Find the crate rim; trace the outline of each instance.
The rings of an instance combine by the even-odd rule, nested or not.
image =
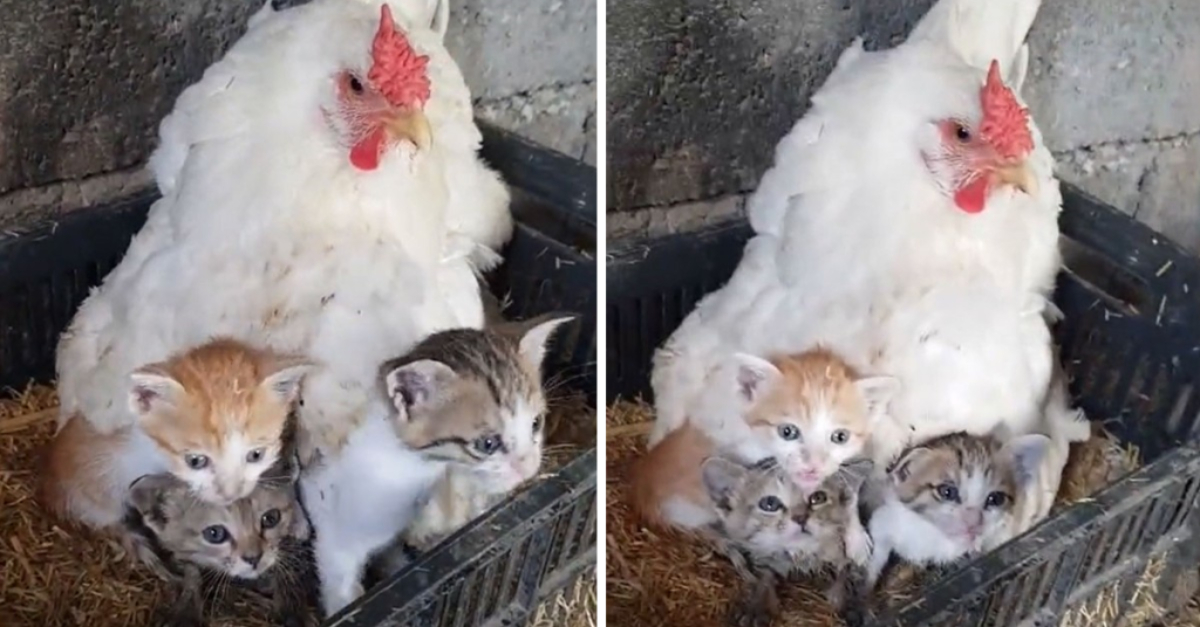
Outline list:
[[[569,506],[575,496],[594,491],[597,486],[598,449],[594,446],[583,451],[553,475],[536,482],[517,495],[523,498],[508,498],[448,537],[435,548],[420,556],[391,578],[377,585],[339,613],[326,619],[321,627],[364,627],[384,623],[403,611],[413,609],[409,605],[434,591],[438,591],[465,567],[475,565],[488,557],[488,549],[476,553],[464,560],[455,562],[455,552],[461,539],[472,536],[475,530],[515,517],[523,522],[515,524],[507,524],[502,534],[491,539],[491,544],[501,544],[503,540],[520,537],[523,524],[551,511]],[[588,553],[595,554],[594,546]],[[537,498],[525,498],[536,494]]]

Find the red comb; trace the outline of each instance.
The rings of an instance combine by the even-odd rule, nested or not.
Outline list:
[[[386,2],[381,7],[380,23],[372,45],[372,65],[367,77],[393,106],[423,106],[430,96],[430,82],[426,70],[429,58],[416,54],[403,34],[396,29],[390,8]]]
[[[1028,110],[1020,106],[1011,90],[1003,83],[1000,77],[998,62],[993,60],[989,68],[986,82],[981,91],[982,122],[980,128],[980,137],[989,144],[1004,158],[1016,158],[1029,153],[1033,148],[1033,142],[1028,126]]]

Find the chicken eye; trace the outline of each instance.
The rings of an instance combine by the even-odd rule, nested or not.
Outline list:
[[[350,75],[348,79],[348,85],[352,92],[356,94],[363,94],[364,88],[361,82],[356,76]]]
[[[970,130],[964,125],[960,123],[954,123],[954,130],[956,139],[962,143],[968,143],[972,138]]]
[[[229,537],[228,529],[221,525],[213,525],[203,529],[202,536],[207,543],[214,544],[221,544],[227,541]]]
[[[778,433],[781,438],[787,441],[792,441],[798,439],[800,434],[798,429],[794,424],[786,423],[779,426],[777,430]]]
[[[783,508],[783,505],[779,498],[772,496],[766,496],[759,500],[758,507],[763,511],[772,513],[778,511]]]
[[[188,467],[193,470],[200,470],[206,468],[209,464],[209,459],[206,455],[196,454],[186,454],[184,457],[185,462]]]

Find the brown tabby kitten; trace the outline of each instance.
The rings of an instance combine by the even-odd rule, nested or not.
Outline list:
[[[383,372],[395,372],[407,364],[428,363],[439,374],[441,385],[437,420],[429,421],[426,429],[411,429],[404,439],[427,454],[451,462],[397,543],[377,559],[374,569],[379,576],[392,574],[406,563],[408,550],[424,552],[501,501],[515,489],[538,474],[542,460],[545,412],[547,408],[542,386],[541,367],[549,339],[560,326],[576,316],[556,312],[518,323],[506,323],[487,330],[455,329],[434,334],[421,343],[411,354],[384,365]],[[389,389],[405,387],[388,382]]]
[[[174,603],[165,610],[162,624],[174,627],[198,627],[204,625],[204,580],[215,574],[218,585],[228,577],[255,585],[265,579],[273,600],[275,620],[284,627],[301,627],[307,624],[308,607],[300,545],[310,536],[310,526],[296,496],[297,465],[266,475],[251,494],[227,506],[218,505],[198,498],[185,482],[169,473],[142,476],[130,486],[125,524],[131,533],[140,535],[164,567],[173,574],[177,591]]]
[[[849,625],[860,625],[863,619],[861,601],[865,600],[865,565],[847,558],[847,543],[862,540],[848,537],[849,533],[862,533],[860,526],[851,524],[858,516],[858,492],[874,464],[868,460],[857,460],[844,465],[812,491],[803,491],[770,457],[749,468],[720,456],[704,461],[702,473],[705,485],[718,511],[718,520],[713,530],[719,545],[746,582],[743,594],[735,603],[729,616],[730,624],[742,627],[763,627],[770,624],[780,610],[776,587],[778,578],[800,573],[815,574],[821,571],[833,571],[836,580],[828,593],[829,600]]]
[[[902,560],[920,567],[948,566],[963,558],[993,549],[1014,536],[1014,513],[1030,495],[1037,481],[1042,460],[1050,447],[1049,437],[1039,434],[1027,434],[1003,442],[995,437],[953,433],[909,447],[894,463],[881,487],[872,485],[864,493],[864,503],[871,512],[868,525],[874,546],[868,570],[868,585],[875,585],[893,553]]]

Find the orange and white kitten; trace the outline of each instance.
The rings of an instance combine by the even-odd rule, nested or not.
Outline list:
[[[707,396],[711,404],[695,409],[700,412],[724,412],[718,421],[710,414],[700,416],[693,424],[702,425],[717,447],[747,463],[770,457],[775,458],[785,471],[803,490],[810,491],[816,488],[845,462],[858,456],[869,456],[870,437],[876,423],[887,414],[889,404],[899,387],[898,379],[887,376],[864,376],[836,354],[824,348],[819,347],[797,354],[772,357],[768,360],[745,354],[737,354],[713,376],[718,377]]]
[[[281,454],[285,430],[309,362],[301,358],[270,353],[222,337],[176,355],[163,362],[142,367],[130,375],[129,405],[138,417],[137,425],[106,434],[98,432],[88,421],[74,415],[59,430],[46,453],[42,495],[45,506],[64,518],[76,520],[94,528],[119,530],[129,486],[142,475],[168,472],[184,480],[201,499],[225,506],[252,493],[261,474],[273,466]]]

